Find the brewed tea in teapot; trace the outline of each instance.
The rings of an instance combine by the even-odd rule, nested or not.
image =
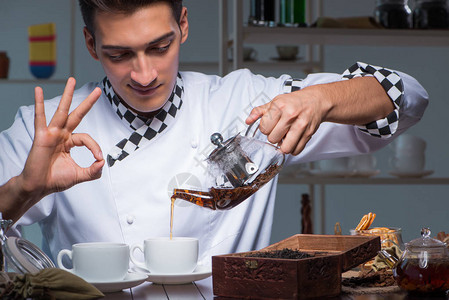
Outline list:
[[[213,185],[206,191],[198,191],[183,189],[174,189],[172,200],[177,199],[182,199],[203,207],[222,210],[233,208],[252,195],[279,173],[282,167],[285,157],[278,147],[269,143],[259,140],[253,137],[244,136],[237,134],[224,142],[220,133],[214,133],[211,137],[211,141],[216,147],[209,156],[207,160],[208,166],[208,174],[212,179]]]

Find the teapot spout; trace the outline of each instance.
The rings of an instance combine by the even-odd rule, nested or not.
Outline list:
[[[214,197],[208,192],[199,191],[195,191],[184,189],[174,189],[172,197],[171,196],[172,200],[176,199],[180,199],[185,200],[197,205],[215,210],[216,210],[216,204],[214,200]]]

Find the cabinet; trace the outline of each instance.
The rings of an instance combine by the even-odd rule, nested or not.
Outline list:
[[[243,14],[245,4],[249,6],[249,0],[220,0],[220,36],[219,69],[221,74],[226,74],[228,70],[234,70],[242,67],[255,68],[269,63],[243,62],[243,48],[245,44],[269,44],[274,45],[289,44],[306,45],[308,50],[304,61],[283,63],[270,63],[270,68],[287,71],[292,68],[302,68],[307,74],[308,70],[322,70],[324,63],[323,50],[326,45],[345,46],[349,45],[368,46],[429,47],[449,47],[449,30],[387,29],[356,29],[334,28],[314,28],[260,27],[246,26]],[[438,185],[449,185],[449,178],[439,178],[435,177],[423,178],[398,178],[390,177],[356,178],[297,177],[288,177],[280,176],[279,184],[294,184],[307,185],[314,207],[320,210],[317,215],[318,220],[314,220],[315,232],[324,233],[326,217],[325,202],[327,185],[392,185],[396,186],[413,185],[433,186]],[[322,15],[323,5],[324,0],[313,0],[307,2],[308,6],[307,14],[309,23],[315,18]],[[229,63],[227,55],[230,46],[232,46],[234,60]],[[228,14],[228,4],[232,14],[232,18]],[[232,32],[228,33],[228,26],[232,28]],[[232,19],[232,24],[227,23]]]

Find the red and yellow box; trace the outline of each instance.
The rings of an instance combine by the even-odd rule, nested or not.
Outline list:
[[[33,25],[28,27],[29,45],[29,64],[31,73],[37,78],[48,78],[52,76],[56,67],[56,27],[54,23]]]

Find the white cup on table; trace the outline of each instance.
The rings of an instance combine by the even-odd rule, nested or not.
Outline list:
[[[144,240],[143,245],[137,244],[131,246],[130,255],[131,261],[137,266],[147,270],[151,273],[160,274],[188,274],[193,272],[197,266],[198,254],[198,239],[189,237],[174,237],[171,239],[168,237],[156,237]],[[144,262],[139,261],[136,257],[134,253],[137,248],[144,254]]]
[[[71,272],[89,282],[111,282],[123,280],[127,274],[129,266],[129,245],[121,243],[97,242],[93,242],[91,243],[80,243],[72,245],[72,250],[64,249],[59,252],[57,258],[57,263],[58,267],[67,271]],[[74,268],[70,269],[65,267],[62,260],[66,254],[72,262]]]

